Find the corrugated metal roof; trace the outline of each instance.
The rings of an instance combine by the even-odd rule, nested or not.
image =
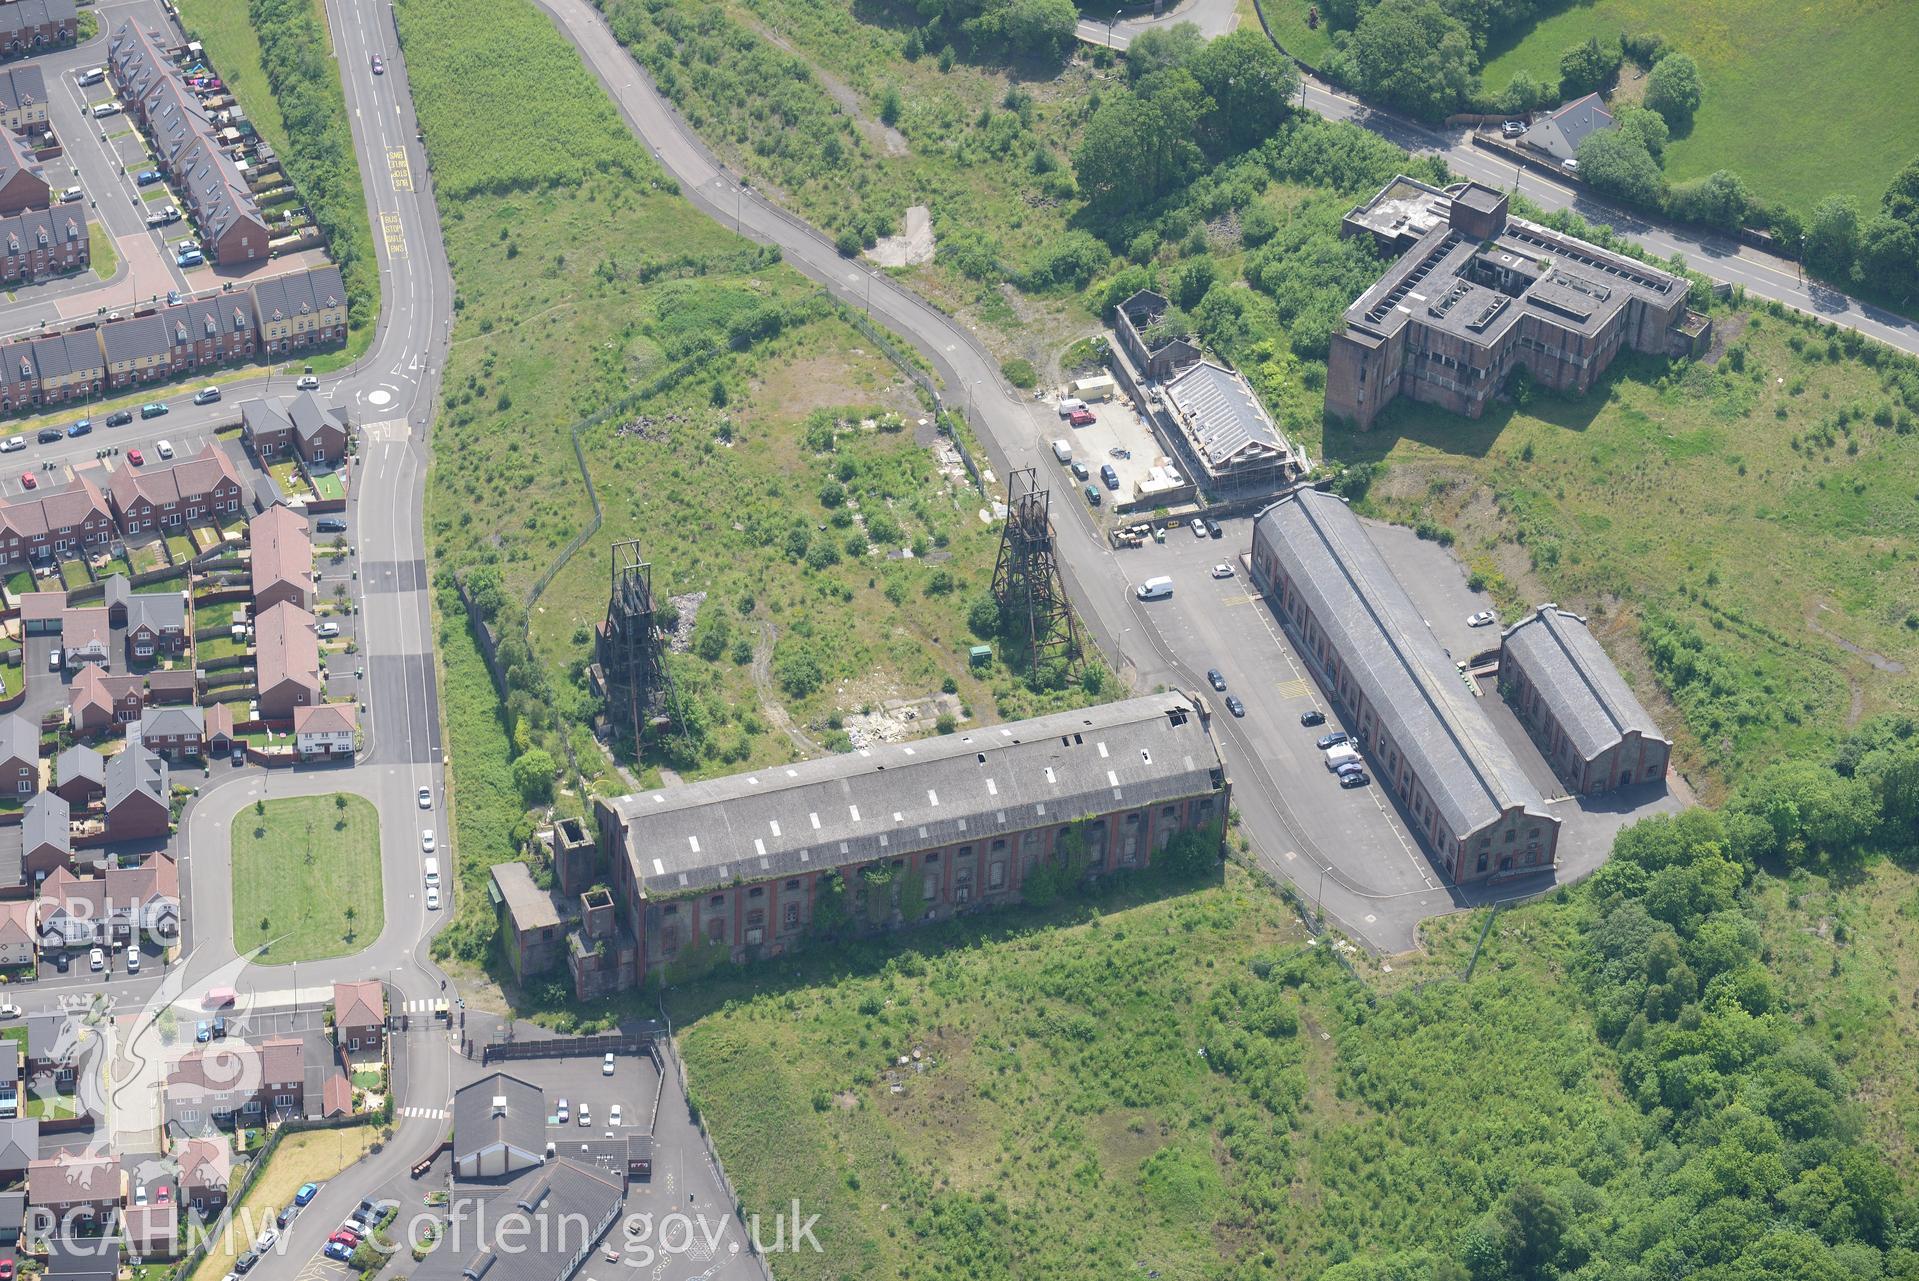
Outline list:
[[[1242,376],[1206,360],[1188,368],[1165,384],[1165,391],[1194,444],[1214,470],[1224,467],[1245,450],[1259,450],[1285,455],[1288,445]]]

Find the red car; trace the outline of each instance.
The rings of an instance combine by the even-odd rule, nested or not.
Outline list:
[[[1073,427],[1082,427],[1092,425],[1096,420],[1095,415],[1089,410],[1075,410],[1070,416],[1069,421]]]
[[[158,1186],[155,1192],[155,1204],[163,1206],[171,1203],[172,1189],[170,1184],[163,1183]]]
[[[342,1244],[350,1248],[356,1247],[360,1241],[360,1235],[349,1228],[343,1228],[333,1233],[329,1238],[329,1242]]]
[[[144,459],[140,450],[136,448],[128,451],[127,456],[129,463],[135,466],[143,465]]]
[[[13,1281],[16,1266],[15,1261],[11,1256],[0,1260],[0,1281]]]
[[[31,490],[37,488],[37,479],[33,473],[29,472],[22,475],[22,483],[26,489]]]

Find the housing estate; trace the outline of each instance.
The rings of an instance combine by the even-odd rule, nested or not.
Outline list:
[[[104,591],[109,624],[125,629],[125,641],[129,659],[144,662],[160,656],[177,656],[185,651],[188,643],[188,598],[185,591],[135,592],[125,574],[114,574],[107,582]]]
[[[263,459],[272,460],[294,453],[310,464],[340,460],[346,453],[347,431],[344,422],[310,391],[302,391],[292,397],[273,397],[249,400],[241,404],[242,435]]]
[[[247,493],[230,459],[216,442],[209,440],[199,454],[168,466],[122,467],[113,472],[106,493],[121,528],[128,536],[151,530],[167,531],[197,520],[240,513]]]
[[[89,224],[85,205],[78,202],[49,207],[42,201],[39,207],[25,208],[0,218],[0,284],[32,283],[43,278],[84,270],[91,265]]]
[[[341,1051],[364,1058],[379,1058],[383,1051],[386,1019],[384,988],[379,980],[335,982],[333,990],[334,1029],[336,1044]]]
[[[27,796],[38,790],[40,783],[40,726],[34,718],[21,711],[0,715],[0,794],[18,797]]]
[[[0,127],[21,134],[36,130],[44,131],[48,120],[47,94],[42,66],[35,62],[30,62],[0,69]]]
[[[0,6],[0,56],[9,59],[26,56],[73,42],[77,34],[77,9],[75,0],[13,0]]]
[[[119,1155],[112,1151],[60,1149],[55,1154],[30,1161],[27,1172],[27,1200],[32,1205],[46,1211],[62,1226],[80,1226],[105,1222],[122,1203],[123,1168]]]
[[[1672,746],[1631,691],[1582,618],[1549,603],[1506,630],[1501,638],[1499,686],[1568,788],[1576,794],[1595,794],[1634,784],[1663,782]]]
[[[283,504],[275,503],[249,520],[248,528],[250,585],[255,611],[263,611],[285,602],[305,611],[311,608],[313,593],[313,553],[306,518]]]
[[[640,979],[697,942],[739,959],[776,955],[798,944],[828,899],[854,930],[903,926],[1020,898],[1026,881],[1043,865],[1091,876],[1145,866],[1176,835],[1219,825],[1229,810],[1229,786],[1205,705],[1179,693],[1167,693],[901,744],[879,744],[844,754],[652,792],[596,800],[595,812],[615,894],[640,943]]]
[[[49,184],[23,140],[10,129],[0,128],[0,215],[15,215],[30,209],[48,210],[52,203]]]
[[[105,821],[108,838],[115,842],[168,836],[171,823],[169,779],[167,761],[136,741],[129,741],[123,749],[107,760],[105,771]]]
[[[358,708],[353,703],[318,703],[313,705],[294,708],[292,716],[296,753],[305,760],[325,759],[346,760],[354,756],[358,731]]]
[[[1383,276],[1348,308],[1329,350],[1325,410],[1366,430],[1400,394],[1476,419],[1514,371],[1523,368],[1537,383],[1554,390],[1585,392],[1624,348],[1657,356],[1684,352],[1710,329],[1707,319],[1687,311],[1688,283],[1677,276],[1508,214],[1506,194],[1475,183],[1457,184],[1442,191],[1401,175],[1345,217],[1342,235],[1369,235],[1382,250],[1398,256]]]
[[[214,1129],[307,1115],[306,1055],[302,1038],[278,1035],[254,1044],[236,1038],[202,1045],[186,1052],[169,1069],[165,1091],[165,1116],[169,1131],[189,1135],[205,1134]]]
[[[27,493],[0,504],[0,571],[12,572],[33,563],[42,563],[80,552],[91,556],[110,545],[116,535],[112,512],[104,493],[90,476],[80,472],[70,486],[58,491]]]
[[[297,708],[320,704],[325,693],[313,615],[292,604],[283,602],[255,615],[255,650],[259,713],[263,720],[291,722]]]
[[[1271,600],[1300,652],[1365,752],[1377,779],[1400,800],[1409,825],[1447,874],[1460,883],[1546,870],[1554,864],[1560,823],[1550,812],[1379,551],[1342,498],[1302,488],[1266,509],[1254,522],[1252,577]]]

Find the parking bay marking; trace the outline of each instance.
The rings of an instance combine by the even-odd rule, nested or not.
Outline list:
[[[1282,698],[1289,698],[1307,696],[1312,692],[1312,687],[1305,678],[1296,678],[1291,680],[1276,682],[1275,689]]]
[[[1253,594],[1230,595],[1222,598],[1222,604],[1228,607],[1244,605],[1263,599],[1260,594]]]

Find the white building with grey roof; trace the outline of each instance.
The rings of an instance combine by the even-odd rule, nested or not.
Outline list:
[[[1498,733],[1473,692],[1346,503],[1336,496],[1305,488],[1282,499],[1256,518],[1253,545],[1253,578],[1272,600],[1298,647],[1364,751],[1376,779],[1398,797],[1411,827],[1454,881],[1470,882],[1545,870],[1554,864],[1559,824]]]
[[[1672,746],[1626,683],[1582,617],[1548,603],[1504,632],[1500,645],[1499,688],[1538,743],[1545,757],[1573,793],[1595,794],[1634,784],[1663,784]]]
[[[595,802],[601,845],[611,864],[615,891],[641,945],[641,971],[671,963],[691,943],[723,946],[737,960],[778,954],[800,943],[817,918],[823,929],[878,929],[911,924],[1021,898],[1028,879],[1044,866],[1067,866],[1075,876],[1144,868],[1176,835],[1222,824],[1229,808],[1229,785],[1205,706],[1180,693],[1166,693],[901,744],[880,744],[826,758]]]

